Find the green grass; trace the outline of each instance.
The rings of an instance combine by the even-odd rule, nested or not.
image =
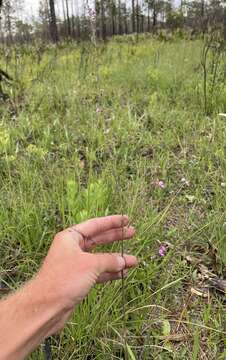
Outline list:
[[[53,359],[123,359],[124,329],[126,325],[127,359],[143,359],[221,359],[225,358],[225,318],[224,295],[211,288],[207,298],[191,294],[191,289],[202,286],[197,266],[186,261],[187,256],[195,257],[221,278],[225,275],[226,146],[226,122],[216,114],[226,110],[226,85],[222,83],[221,92],[213,99],[215,106],[211,115],[207,116],[203,114],[202,72],[200,67],[201,41],[176,40],[166,43],[147,38],[135,44],[129,37],[93,48],[89,44],[60,46],[57,50],[48,46],[41,55],[32,47],[11,50],[7,68],[16,81],[12,88],[5,88],[11,95],[11,102],[1,105],[0,140],[0,271],[2,285],[15,289],[37,271],[55,233],[66,226],[90,217],[115,213],[127,213],[138,230],[135,239],[125,243],[125,251],[139,255],[140,267],[131,272],[125,282],[126,323],[123,322],[121,282],[96,287],[75,311],[72,319],[60,336],[52,339]],[[169,247],[166,256],[162,257],[157,254],[161,243]],[[44,359],[41,346],[30,358]],[[155,185],[158,180],[165,181],[164,190]],[[115,244],[107,250],[120,251],[120,244]],[[189,181],[189,186],[181,182],[182,177]],[[6,63],[2,55],[2,67]]]

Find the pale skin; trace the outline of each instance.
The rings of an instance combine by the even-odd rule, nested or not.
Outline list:
[[[93,248],[98,245],[111,243],[115,241],[132,238],[135,232],[133,228],[128,226],[128,216],[115,215],[106,217],[92,219],[67,229],[57,234],[39,271],[36,276],[15,293],[0,301],[0,360],[17,360],[24,359],[46,338],[56,333],[62,329],[70,317],[77,304],[81,302],[95,284],[120,279],[123,273],[126,273],[128,269],[137,265],[137,260],[135,256],[109,253],[89,253]]]

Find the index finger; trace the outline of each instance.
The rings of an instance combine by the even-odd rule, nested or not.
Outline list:
[[[128,216],[124,215],[112,215],[110,216],[95,218],[88,220],[80,224],[76,225],[77,230],[87,237],[91,237],[97,235],[101,233],[109,230],[119,228],[128,225]]]

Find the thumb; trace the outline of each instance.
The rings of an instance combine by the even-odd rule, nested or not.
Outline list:
[[[114,273],[122,271],[124,269],[132,267],[137,265],[138,262],[136,257],[131,255],[127,255],[121,256],[120,254],[116,253],[102,253],[104,254],[99,253],[94,255],[95,257],[96,262],[97,270],[99,274],[106,272],[112,272]]]

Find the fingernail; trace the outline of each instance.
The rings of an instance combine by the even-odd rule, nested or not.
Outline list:
[[[125,261],[125,260],[122,256],[118,256],[118,259],[119,271],[124,269],[126,264]]]

